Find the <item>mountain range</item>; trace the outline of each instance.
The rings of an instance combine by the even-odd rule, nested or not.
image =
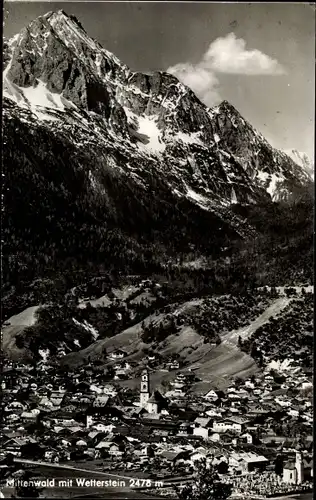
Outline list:
[[[270,212],[270,223],[277,210],[279,218],[290,217],[293,202],[302,199],[311,191],[313,184],[306,158],[277,150],[226,100],[211,109],[202,103],[191,90],[170,74],[160,71],[147,74],[133,71],[89,36],[77,19],[61,10],[38,17],[10,40],[3,40],[3,129],[5,182],[3,227],[4,233],[4,284],[7,295],[14,294],[27,283],[71,269],[75,275],[79,269],[109,271],[118,270],[144,272],[168,266],[181,255],[183,259],[204,256],[218,259],[233,242],[247,241],[263,232],[265,213]]]
[[[294,149],[290,150],[285,150],[284,152],[291,158],[299,165],[306,170],[309,175],[311,175],[312,179],[314,179],[314,163],[312,159],[305,153],[304,152],[300,152]]]

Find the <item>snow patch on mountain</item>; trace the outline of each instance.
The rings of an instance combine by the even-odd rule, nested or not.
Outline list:
[[[313,180],[314,178],[314,164],[313,160],[311,160],[307,154],[303,152],[301,152],[295,149],[290,149],[292,150],[284,150],[284,153],[292,159],[295,163],[301,167],[310,175]]]
[[[283,175],[282,177],[275,174],[271,174],[271,178],[267,191],[270,195],[273,201],[276,197],[276,195],[278,184],[279,183],[285,180],[284,179]]]
[[[190,186],[185,185],[186,189],[186,196],[197,203],[199,206],[205,210],[207,210],[209,209],[210,201],[208,198],[202,195],[189,187]]]
[[[231,197],[231,203],[234,204],[238,203],[238,202],[237,198],[236,193],[233,187],[232,186]]]
[[[45,83],[39,80],[37,86],[33,87],[27,87],[20,89],[23,93],[24,96],[30,105],[31,106],[37,106],[65,110],[64,105],[61,98],[61,95],[57,94],[53,94],[53,93],[47,90]]]
[[[148,140],[147,144],[138,143],[138,146],[142,149],[149,150],[153,152],[161,153],[165,150],[166,146],[162,139],[162,134],[157,125],[157,117],[153,116],[138,116],[138,123],[139,127],[138,131],[142,134],[146,136]]]
[[[13,83],[7,78],[7,74],[10,67],[9,63],[3,74],[3,96],[18,104],[22,108],[31,110],[36,115],[39,120],[58,121],[59,118],[52,113],[52,111],[59,111],[63,112],[67,109],[76,109],[75,105],[63,97],[62,94],[53,93],[47,89],[47,84],[40,80],[38,80],[37,84],[29,87],[20,87]]]
[[[215,107],[209,109],[208,112],[208,114],[212,120],[215,116],[220,114],[220,108],[218,104],[217,106],[213,106]]]
[[[137,131],[138,136],[136,136],[138,140],[137,143],[138,146],[142,151],[150,153],[161,153],[165,151],[166,145],[163,140],[162,131],[158,128],[157,124],[158,120],[158,115],[152,115],[148,116],[142,114],[138,115],[133,112],[129,107],[123,106],[127,119],[128,124],[132,127],[132,129]]]
[[[181,131],[179,131],[175,137],[176,140],[179,139],[186,144],[198,144],[203,145],[203,143],[200,138],[200,133],[198,132],[187,134]]]
[[[49,13],[44,16],[48,21],[50,25],[55,31],[63,41],[67,47],[71,46],[72,48],[77,49],[77,43],[76,43],[78,39],[92,50],[98,50],[99,48],[95,42],[88,36],[86,34],[83,29],[82,29],[66,15],[61,10],[56,13]]]
[[[271,174],[267,172],[259,171],[257,177],[261,183],[262,185],[270,195],[273,202],[278,200],[278,188],[281,183],[285,180],[284,176],[282,174],[276,175],[278,174]]]

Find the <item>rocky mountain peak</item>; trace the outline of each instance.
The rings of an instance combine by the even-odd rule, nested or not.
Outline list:
[[[116,56],[102,48],[100,44],[89,37],[80,23],[74,16],[69,16],[61,9],[57,12],[50,12],[37,18],[33,21],[17,35],[11,68],[9,74],[12,81],[17,84],[24,86],[32,84],[32,78],[41,70],[41,76],[54,78],[56,71],[67,66],[67,62],[71,59],[76,67],[84,69],[85,73],[96,78],[104,77],[109,73],[119,69],[127,69]],[[23,71],[29,75],[29,79],[25,79],[22,75]],[[24,66],[18,66],[23,58]],[[43,69],[47,69],[47,75],[43,75]],[[62,57],[66,58],[66,62],[62,63]],[[56,59],[54,65],[51,59]],[[41,59],[42,65],[38,68]]]
[[[291,149],[293,150],[285,150],[284,153],[289,157],[297,164],[303,168],[311,177],[313,180],[314,178],[314,161],[304,152],[299,151],[295,149]]]
[[[301,184],[307,181],[307,173],[283,153],[277,152],[240,114],[232,104],[225,100],[219,106],[209,109],[196,97],[194,93],[174,76],[162,71],[147,73],[133,72],[115,56],[90,37],[76,18],[60,10],[39,17],[33,21],[15,37],[7,43],[5,48],[4,95],[19,107],[30,109],[41,123],[45,121],[47,128],[56,120],[60,123],[60,132],[65,126],[82,127],[80,144],[87,144],[95,135],[95,142],[109,145],[116,150],[122,149],[133,160],[124,162],[124,170],[140,156],[154,159],[156,176],[166,175],[172,189],[206,209],[215,204],[252,203],[270,196],[275,200],[280,196],[276,186],[281,186],[283,198],[293,182]],[[137,161],[137,170],[142,171],[141,163]],[[90,134],[86,140],[87,127]],[[86,121],[90,124],[83,128]]]
[[[64,43],[66,47],[72,51],[77,57],[83,57],[86,63],[88,62],[92,63],[90,69],[98,69],[97,66],[101,64],[101,59],[106,57],[115,65],[120,66],[124,66],[114,54],[102,48],[100,44],[89,36],[78,19],[74,16],[66,14],[62,9],[56,12],[51,12],[43,16],[43,18],[49,25],[53,31],[55,36]],[[99,54],[99,60],[96,59]],[[41,22],[41,18],[37,19]]]
[[[118,78],[124,79],[128,70],[117,58],[88,36],[78,20],[74,16],[69,16],[61,9],[57,12],[51,12],[34,20],[18,34],[11,46],[11,51],[6,51],[9,60],[5,69],[4,80],[4,91],[22,105],[41,106],[48,101],[58,105],[52,106],[61,109],[74,105],[80,109],[94,112],[108,119],[112,116],[113,122],[117,122],[117,112],[121,117],[122,124],[121,131],[125,129],[126,118],[114,96],[112,89],[114,80]],[[113,84],[104,84],[107,80]]]
[[[242,117],[241,116],[239,112],[229,101],[225,100],[223,100],[220,104],[214,107],[213,109],[217,109],[218,111],[219,112],[220,112],[234,115]]]
[[[69,23],[72,23],[78,27],[83,33],[87,34],[84,28],[78,19],[73,15],[69,15],[62,9],[59,10],[55,12],[53,11],[46,13],[43,17],[49,21],[50,23],[56,21],[54,22],[59,22],[64,23],[69,26]]]

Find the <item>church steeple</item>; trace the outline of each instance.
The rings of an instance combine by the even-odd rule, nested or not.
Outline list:
[[[301,484],[304,480],[304,472],[303,457],[300,449],[296,449],[296,454],[295,467],[297,471],[297,484]]]
[[[145,368],[142,372],[141,377],[141,381],[140,400],[140,405],[144,408],[147,404],[148,400],[150,396],[149,377],[149,374],[147,368]]]

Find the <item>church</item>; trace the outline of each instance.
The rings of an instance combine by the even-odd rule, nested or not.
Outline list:
[[[307,460],[304,460],[302,452],[297,448],[296,453],[295,462],[289,461],[284,465],[283,472],[283,482],[294,485],[301,484],[306,480],[311,480],[313,473],[313,467],[309,464]]]
[[[158,390],[154,391],[155,392],[150,393],[150,386],[149,373],[146,367],[142,372],[141,377],[140,400],[140,406],[148,411],[148,413],[155,414],[159,414],[163,410],[167,408],[167,402],[165,398],[161,394]]]

